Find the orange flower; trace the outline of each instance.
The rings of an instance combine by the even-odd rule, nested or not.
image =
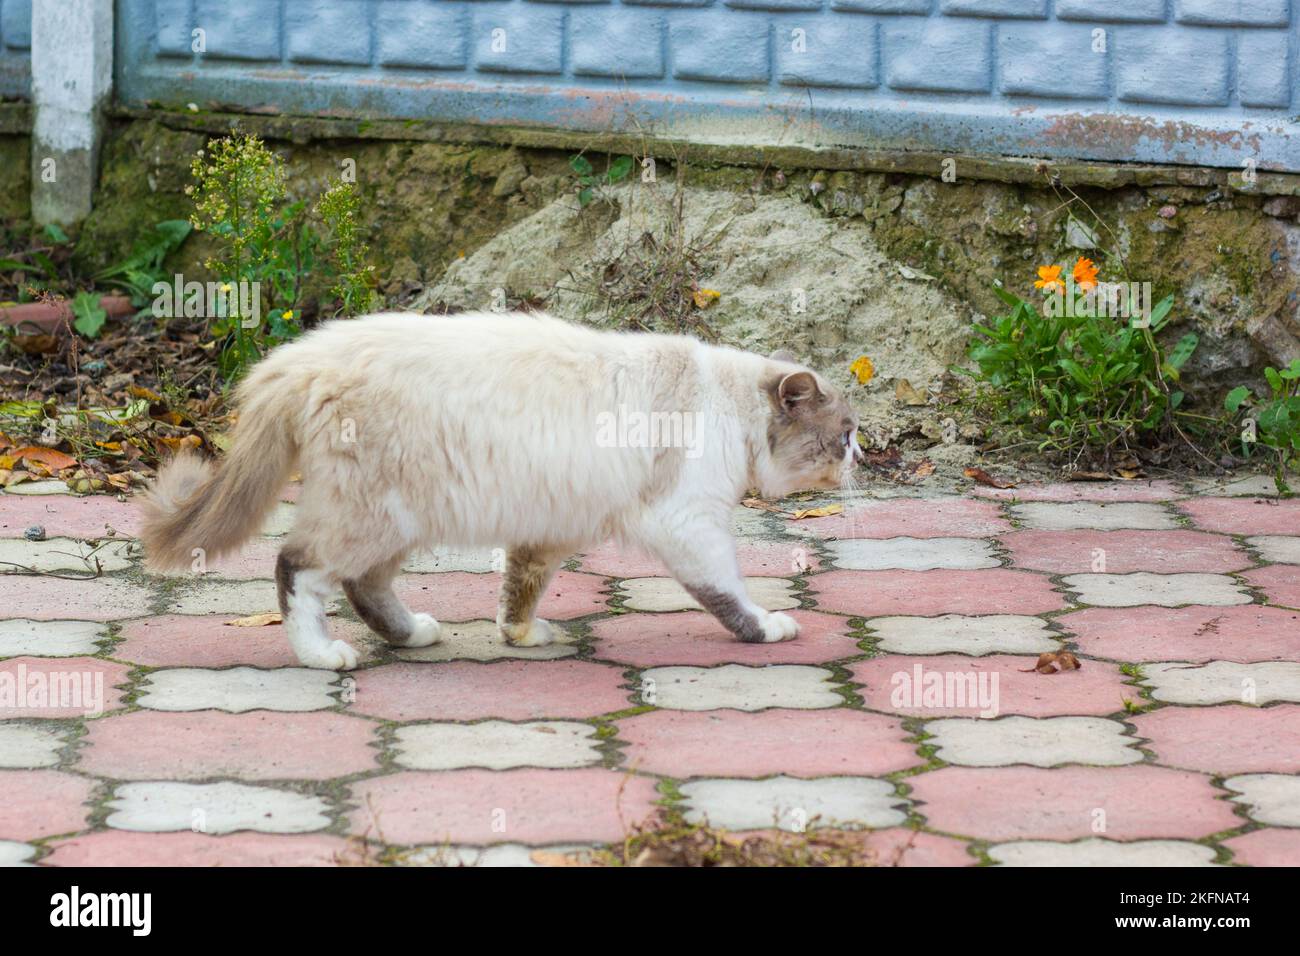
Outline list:
[[[1097,286],[1098,266],[1091,260],[1081,256],[1073,267],[1073,276],[1076,286],[1086,292]]]
[[[1064,286],[1060,278],[1062,267],[1058,265],[1038,266],[1039,279],[1034,284],[1036,288],[1043,289],[1045,294],[1050,294],[1059,290],[1063,290]]]

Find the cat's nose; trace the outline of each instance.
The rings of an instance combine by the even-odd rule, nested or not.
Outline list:
[[[859,465],[865,463],[866,459],[865,452],[859,443],[855,440],[853,443],[853,463]]]

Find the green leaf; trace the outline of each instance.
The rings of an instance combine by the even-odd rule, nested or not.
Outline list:
[[[1283,386],[1281,377],[1277,371],[1271,367],[1266,367],[1264,370],[1265,377],[1275,393],[1279,393],[1283,391]]]
[[[594,193],[593,187],[587,186],[580,191],[578,197],[580,206],[585,206],[590,203],[593,197]]]
[[[622,156],[614,160],[606,174],[605,179],[607,183],[612,184],[619,182],[627,177],[632,168],[633,162],[632,157],[628,156]]]
[[[1236,412],[1250,395],[1250,389],[1246,386],[1238,386],[1229,392],[1225,399],[1225,409],[1229,412]]]
[[[1174,295],[1170,294],[1163,299],[1153,307],[1150,320],[1150,326],[1153,331],[1158,331],[1163,325],[1166,318],[1172,307],[1174,300]]]
[[[570,158],[570,166],[579,176],[588,177],[592,175],[593,169],[589,161],[584,157],[580,155],[576,155]]]
[[[1170,353],[1167,363],[1180,370],[1194,352],[1199,342],[1199,336],[1193,332],[1189,332],[1178,341]]]
[[[1171,409],[1177,409],[1181,405],[1184,398],[1184,393],[1181,391],[1172,391],[1169,396],[1170,406]]]
[[[92,292],[82,292],[77,295],[72,306],[75,319],[73,324],[76,331],[87,338],[93,339],[98,335],[107,319],[107,313],[99,303],[100,296]]]
[[[50,223],[45,226],[43,231],[46,238],[53,243],[58,245],[67,244],[70,240],[64,231],[56,224]]]

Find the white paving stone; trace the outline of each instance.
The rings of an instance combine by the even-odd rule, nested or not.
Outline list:
[[[957,653],[975,656],[998,653],[1017,654],[1035,654],[1059,650],[1060,646],[1047,623],[1039,618],[1017,615],[972,616],[949,614],[936,617],[893,616],[870,619],[866,625],[877,634],[880,649],[895,653],[910,654],[934,654]]]
[[[279,610],[275,582],[260,580],[232,581],[202,581],[195,579],[195,583],[189,585],[172,599],[166,613],[199,615],[216,614],[232,614],[249,615]],[[336,610],[342,598],[337,596],[331,600],[330,607]]]
[[[296,513],[296,505],[286,502],[278,502],[263,527],[261,533],[265,536],[281,536],[286,534],[292,529]]]
[[[979,569],[1000,567],[1000,563],[993,551],[992,543],[984,540],[968,538],[926,538],[896,537],[887,539],[845,539],[828,542],[827,546],[834,554],[833,562],[836,567],[851,570],[884,570]]]
[[[1300,536],[1270,535],[1248,537],[1245,542],[1260,554],[1265,561],[1289,564],[1300,564]]]
[[[1044,841],[1019,841],[992,846],[988,851],[990,858],[1002,865],[1040,867],[1155,867],[1214,866],[1215,852],[1212,848],[1187,841],[1165,840],[1148,840],[1129,842],[1119,842],[1094,837],[1071,843]]]
[[[616,593],[625,598],[625,606],[633,610],[653,611],[701,610],[700,606],[675,579],[654,577],[650,578],[636,578],[623,581]],[[784,610],[799,607],[799,601],[791,582],[781,578],[759,577],[745,578],[746,589],[753,601],[769,611]]]
[[[4,494],[33,495],[41,496],[52,495],[66,495],[73,496],[73,493],[65,481],[54,479],[22,482],[4,489]]]
[[[0,768],[35,768],[55,766],[59,760],[59,750],[65,745],[57,729],[48,725],[26,724],[0,720]]]
[[[27,844],[9,840],[0,840],[0,867],[9,867],[30,866],[35,865],[29,862],[35,855],[36,848]]]
[[[1172,530],[1180,527],[1174,515],[1160,505],[1155,503],[1047,502],[1024,502],[1011,507],[1012,514],[1025,528],[1045,530],[1118,530],[1127,529]]]
[[[903,823],[907,817],[900,807],[908,802],[897,796],[891,783],[873,778],[833,777],[806,779],[777,776],[764,780],[704,779],[682,784],[681,790],[687,809],[684,815],[688,821],[731,830],[765,829],[773,827],[794,832],[822,828],[856,829],[889,827]]]
[[[93,543],[82,542],[67,538],[53,538],[35,543],[24,539],[0,539],[0,573],[24,573],[24,569],[39,572],[73,571],[94,574],[96,567],[106,573],[131,567],[130,559],[135,543],[128,540],[109,540]]]
[[[764,515],[765,513],[760,510],[739,506],[733,510],[731,526],[734,535],[741,538],[760,538],[770,534]]]
[[[1258,496],[1276,497],[1278,493],[1274,480],[1268,475],[1253,475],[1234,479],[1210,478],[1194,479],[1191,483],[1192,492],[1198,496],[1230,497],[1237,496],[1253,497]]]
[[[1068,589],[1077,593],[1079,602],[1100,607],[1129,607],[1143,605],[1174,607],[1188,605],[1231,606],[1251,603],[1251,597],[1235,580],[1226,575],[1202,573],[1157,574],[1147,571],[1127,574],[1077,574],[1064,577],[1063,581]]]
[[[643,701],[663,708],[694,711],[720,709],[756,711],[772,707],[814,709],[838,706],[844,699],[834,691],[833,674],[827,669],[803,665],[779,665],[760,667],[729,664],[711,668],[687,666],[658,667],[644,670],[638,689]]]
[[[428,551],[418,552],[407,559],[402,570],[408,573],[432,573],[452,571],[460,571],[478,573],[499,572],[504,570],[504,559],[505,553],[503,549],[484,549],[460,550],[445,548],[438,548]]]
[[[576,863],[591,857],[593,848],[589,845],[574,844],[538,847],[515,843],[508,843],[484,847],[457,845],[419,847],[408,853],[401,855],[396,862],[400,866],[501,867],[537,867],[547,865],[546,860],[572,856]],[[544,862],[536,862],[535,855]]]
[[[1292,775],[1259,773],[1234,776],[1225,780],[1224,787],[1237,793],[1231,799],[1247,808],[1248,815],[1257,822],[1274,826],[1300,827],[1300,776]]]
[[[574,637],[561,625],[553,621],[556,638],[554,643],[535,647],[517,647],[506,642],[501,636],[495,622],[480,620],[461,623],[441,621],[441,638],[438,643],[420,648],[394,648],[396,656],[409,661],[433,662],[457,660],[474,660],[485,661],[511,658],[541,660],[555,659],[575,655],[578,651]]]
[[[1143,682],[1153,687],[1152,698],[1178,704],[1214,704],[1228,702],[1262,705],[1276,701],[1300,702],[1300,663],[1281,661],[1242,663],[1226,661],[1212,661],[1204,664],[1179,662],[1161,663],[1146,663],[1142,665]]]
[[[406,726],[396,730],[396,762],[403,767],[420,770],[445,770],[463,768],[484,768],[499,770],[521,767],[574,768],[598,764],[602,758],[597,748],[596,728],[588,724],[569,721],[547,721],[516,723],[498,720],[490,720],[472,724],[438,723]]]
[[[142,707],[166,711],[191,711],[214,709],[237,713],[260,709],[278,711],[310,711],[326,709],[339,703],[331,694],[337,692],[336,674],[328,671],[304,668],[261,669],[249,667],[237,667],[229,669],[178,668],[156,671],[150,674],[138,701]]]
[[[0,620],[0,657],[25,656],[46,656],[51,657],[93,655],[99,650],[95,640],[105,632],[106,625],[98,622],[68,620],[62,621],[36,621],[25,619]]]
[[[1009,716],[1000,719],[954,718],[936,719],[926,723],[925,728],[934,738],[928,742],[938,747],[937,758],[954,765],[987,767],[1023,764],[1041,767],[1075,764],[1114,766],[1140,762],[1143,755],[1131,746],[1138,741],[1127,736],[1124,724],[1099,717],[1062,716],[1043,718]]]
[[[107,806],[113,810],[106,822],[115,829],[142,832],[192,831],[218,835],[243,830],[271,833],[298,833],[318,830],[328,825],[328,807],[323,798],[265,787],[229,782],[198,784],[171,782],[142,782],[119,785]]]

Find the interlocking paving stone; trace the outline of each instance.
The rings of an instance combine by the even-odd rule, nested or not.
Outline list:
[[[0,657],[28,655],[35,656],[62,657],[95,654],[99,649],[95,640],[104,635],[107,629],[101,622],[68,620],[54,621],[34,621],[27,619],[0,620]]]
[[[599,768],[570,770],[530,769],[495,771],[474,769],[436,772],[406,771],[352,783],[349,803],[356,807],[348,816],[351,832],[360,835],[379,835],[390,844],[485,844],[511,842],[537,845],[586,842],[605,842],[622,839],[627,828],[651,818],[658,795],[652,779]]]
[[[819,609],[866,617],[906,614],[929,616],[947,613],[964,614],[1015,614],[1034,615],[1066,608],[1066,598],[1054,590],[1049,578],[1039,573],[998,568],[983,570],[881,571],[865,572],[835,571],[823,573],[808,580]]]
[[[952,497],[923,499],[870,500],[848,505],[842,514],[784,522],[786,533],[827,538],[888,538],[907,536],[919,538],[938,537],[982,537],[1000,534],[1013,529],[996,503]]]
[[[1235,794],[1230,799],[1244,807],[1251,819],[1263,824],[1287,827],[1300,827],[1300,777],[1277,773],[1258,773],[1233,776],[1224,781],[1224,787]]]
[[[819,568],[819,558],[807,543],[786,541],[750,541],[742,540],[737,542],[737,557],[742,574],[753,577],[778,577],[803,573]],[[588,551],[581,559],[581,570],[609,577],[622,578],[659,577],[668,573],[662,561],[655,556],[629,549],[623,549],[611,541]]]
[[[412,611],[429,613],[439,620],[465,621],[495,616],[503,575],[460,572],[444,572],[439,574],[402,575],[394,583],[394,592]],[[568,620],[607,609],[604,581],[600,576],[560,570],[552,579],[541,598],[538,615],[544,619]]]
[[[449,770],[480,767],[497,770],[525,767],[572,768],[600,764],[601,756],[597,749],[596,728],[586,723],[553,721],[518,723],[494,720],[471,724],[438,723],[407,726],[396,730],[394,747],[396,764],[411,770]]]
[[[979,486],[971,488],[971,494],[983,498],[1030,502],[1061,502],[1084,501],[1107,502],[1157,502],[1182,497],[1181,492],[1174,482],[1162,480],[1146,481],[1074,482],[1033,485],[1021,485],[1008,489],[997,489]]]
[[[1220,659],[1237,661],[1300,660],[1300,648],[1292,636],[1300,627],[1300,611],[1252,605],[1229,607],[1188,606],[1183,608],[1143,607],[1121,609],[1091,608],[1057,617],[1057,622],[1065,631],[1073,633],[1082,653],[1123,661],[1156,662],[1175,660],[1198,662]]]
[[[460,660],[489,661],[503,659],[548,660],[572,656],[579,652],[574,636],[562,627],[556,629],[556,638],[551,644],[531,647],[516,647],[502,637],[495,621],[482,620],[463,622],[441,622],[441,636],[438,643],[419,648],[395,648],[394,653],[403,660],[429,662]]]
[[[405,561],[402,570],[408,573],[436,573],[452,571],[475,573],[499,572],[504,570],[505,554],[504,549],[453,549],[444,547],[415,553]]]
[[[927,722],[924,729],[935,738],[927,742],[939,747],[937,758],[954,765],[986,767],[1025,764],[1042,767],[1072,764],[1115,766],[1141,762],[1143,755],[1132,747],[1136,742],[1119,722],[1097,717],[1060,716],[1048,718],[1010,716],[995,720],[968,718],[941,719]]]
[[[27,481],[12,485],[4,489],[3,495],[71,495],[71,490],[66,482],[58,479],[51,479],[47,480]]]
[[[950,767],[909,778],[913,799],[930,826],[944,832],[999,841],[1030,839],[1066,841],[1100,835],[1117,840],[1199,838],[1238,826],[1240,822],[1205,775],[1145,765],[1122,767],[1066,767],[1049,769],[1030,767],[982,768]]]
[[[1255,562],[1227,536],[1186,530],[1168,531],[1044,531],[1026,530],[1004,535],[1001,540],[1014,566],[1054,574],[1156,572],[1164,574],[1183,572],[1226,573],[1250,567]]]
[[[244,545],[238,552],[217,558],[205,558],[198,570],[192,567],[191,570],[217,579],[273,579],[278,554],[284,540],[277,538],[255,537]]]
[[[0,723],[0,768],[15,768],[20,769],[50,767],[59,764],[59,752],[65,744],[58,724],[26,724],[6,721]]]
[[[28,862],[36,855],[36,848],[28,844],[9,840],[0,840],[0,867],[14,867],[32,865]]]
[[[31,770],[0,770],[0,793],[5,796],[0,802],[0,839],[27,841],[79,830],[84,824],[95,782],[82,777],[47,769]]]
[[[142,711],[89,722],[77,765],[78,770],[114,779],[137,780],[199,780],[216,777],[257,780],[328,779],[378,769],[379,752],[372,745],[376,740],[376,724],[336,713],[278,713],[262,711],[236,715],[213,711],[178,713]]]
[[[307,711],[327,709],[337,704],[338,678],[334,672],[303,668],[282,668],[271,670],[243,667],[223,670],[180,668],[155,671],[146,678],[137,702],[144,708],[168,711],[192,711],[212,709],[238,713],[259,709],[279,711]]]
[[[266,536],[276,537],[285,535],[292,529],[296,514],[296,504],[281,502],[276,505],[263,526],[261,533]]]
[[[1097,531],[1126,529],[1131,530],[1174,530],[1179,527],[1175,515],[1159,504],[1122,502],[1111,503],[1079,501],[1075,502],[1028,502],[1011,506],[1012,515],[1026,528],[1045,531],[1090,530]]]
[[[1085,660],[1081,669],[1044,675],[1033,671],[1036,658],[999,655],[976,657],[952,655],[930,656],[888,655],[848,665],[853,681],[863,685],[858,691],[869,709],[920,717],[974,717],[991,710],[988,716],[1004,714],[1045,717],[1075,714],[1101,716],[1123,711],[1125,700],[1139,701],[1139,689],[1127,685],[1117,665]]]
[[[1063,586],[1077,593],[1080,603],[1105,607],[1134,607],[1152,604],[1167,607],[1175,607],[1192,604],[1223,607],[1251,603],[1251,597],[1235,580],[1225,575],[1188,573],[1162,574],[1136,572],[1128,574],[1073,574],[1062,579]]]
[[[834,691],[834,673],[823,668],[800,665],[771,665],[760,667],[727,664],[710,668],[680,666],[651,668],[643,671],[639,685],[640,699],[646,703],[673,710],[705,711],[726,708],[751,712],[772,707],[809,709],[839,706],[845,699]]]
[[[705,779],[683,783],[680,788],[686,808],[684,815],[689,822],[706,823],[717,828],[743,830],[770,828],[798,832],[809,829],[830,828],[848,829],[889,827],[904,823],[907,800],[896,795],[894,786],[889,781],[860,777],[824,777],[809,779],[776,776],[761,780]]]
[[[43,865],[78,867],[275,866],[315,866],[358,865],[357,850],[353,843],[341,837],[324,834],[273,834],[237,832],[219,836],[192,832],[147,833],[112,830],[92,833],[52,842],[53,852],[41,861]]]
[[[1258,535],[1246,539],[1246,543],[1260,554],[1264,561],[1291,564],[1300,564],[1300,536],[1276,535]]]
[[[690,712],[661,710],[621,720],[618,724],[618,739],[629,744],[624,750],[624,764],[639,771],[678,777],[760,777],[780,773],[800,777],[847,775],[882,775],[922,764],[899,720],[842,708],[809,711],[771,710],[755,713],[727,711]]]
[[[320,797],[266,787],[225,781],[209,784],[166,782],[129,783],[118,785],[107,805],[112,811],[106,821],[111,828],[140,832],[193,831],[208,834],[223,834],[246,830],[268,833],[298,833],[316,831],[328,825],[328,804]]]
[[[660,612],[691,610],[700,610],[701,606],[685,590],[678,582],[671,578],[639,578],[625,580],[619,586],[616,594],[624,598],[624,606],[633,610]],[[755,603],[769,611],[786,610],[799,607],[799,598],[794,592],[792,582],[779,578],[749,578],[745,580],[747,593]]]
[[[1071,843],[1044,841],[1021,841],[1001,844],[988,848],[989,857],[1001,865],[1040,867],[1190,867],[1214,865],[1215,853],[1213,848],[1192,842],[1171,840],[1144,840],[1121,842],[1093,837]]]
[[[1278,866],[1295,867],[1300,859],[1300,830],[1261,829],[1223,841],[1222,845],[1233,853],[1233,862],[1250,866]]]
[[[1275,701],[1300,702],[1300,663],[1292,662],[1241,663],[1226,661],[1213,661],[1206,663],[1192,664],[1179,662],[1146,664],[1142,666],[1143,683],[1151,686],[1153,699],[1179,704],[1205,705],[1232,702],[1263,705]]]
[[[96,621],[109,621],[142,616],[150,610],[151,597],[148,589],[120,578],[101,578],[90,580],[75,580],[27,575],[0,575],[0,608],[7,618],[25,618],[37,620],[78,619]]]
[[[249,615],[277,611],[279,605],[274,581],[253,580],[233,582],[215,581],[190,576],[185,590],[175,595],[166,608],[166,613],[192,615]],[[340,607],[341,598],[336,597],[329,603],[332,608]]]
[[[395,863],[402,866],[447,867],[525,867],[532,868],[545,865],[548,858],[570,858],[576,861],[584,861],[590,858],[592,848],[588,845],[573,844],[539,847],[516,843],[505,843],[485,847],[441,845],[417,848],[400,856]]]
[[[426,719],[447,720],[471,720],[487,716],[510,720],[532,720],[550,718],[588,718],[629,708],[631,692],[622,686],[624,680],[620,668],[583,661],[558,660],[554,661],[506,661],[494,663],[455,662],[431,665],[415,663],[390,664],[355,672],[356,696],[351,711],[398,721]]]
[[[1265,535],[1300,527],[1300,499],[1254,498],[1228,498],[1197,498],[1178,502],[1178,508],[1192,519],[1196,526],[1205,530],[1244,535]]]
[[[1192,494],[1199,496],[1240,496],[1277,498],[1277,489],[1272,477],[1267,475],[1252,475],[1238,478],[1195,478],[1190,483]]]
[[[15,539],[0,538],[0,574],[12,574],[34,572],[67,571],[91,574],[97,571],[108,573],[122,570],[131,566],[132,541],[113,541],[93,543],[81,542],[68,538],[54,538],[38,542]]]
[[[1279,564],[1248,571],[1241,576],[1251,585],[1262,591],[1270,603],[1300,609],[1300,571],[1291,565]]]
[[[851,539],[829,542],[827,546],[833,553],[835,566],[842,569],[861,570],[879,570],[900,569],[911,570],[996,568],[1000,563],[989,542],[972,538],[923,538],[898,537],[886,539]]]
[[[202,667],[223,667],[243,664],[262,668],[293,667],[299,664],[281,624],[252,627],[232,627],[227,623],[238,618],[233,615],[216,615],[204,617],[189,615],[163,615],[128,622],[122,625],[121,636],[125,639],[114,648],[113,656],[139,664],[155,667],[189,666]],[[328,619],[328,627],[333,637],[347,641],[357,650],[362,663],[371,657],[378,640],[371,637],[365,625],[335,616]]]
[[[96,539],[108,537],[131,537],[139,534],[142,516],[138,501],[120,502],[109,496],[96,495],[87,497],[64,496],[28,496],[4,497],[0,512],[0,538],[23,538],[26,529],[33,526],[43,526],[47,538],[62,537],[81,539]]]
[[[593,623],[594,657],[644,667],[676,664],[704,666],[723,663],[768,664],[777,663],[819,663],[860,653],[857,643],[849,634],[848,622],[843,618],[815,612],[796,610],[788,613],[800,624],[800,632],[794,640],[774,643],[747,643],[739,640],[710,615],[702,612],[685,612],[670,614],[641,613],[620,615]]]
[[[877,637],[879,649],[900,654],[932,654],[959,653],[974,656],[989,654],[1037,654],[1059,650],[1060,646],[1047,623],[1040,618],[1020,615],[996,615],[974,616],[950,614],[932,618],[904,616],[870,618],[867,624]]]
[[[0,661],[0,719],[23,717],[54,718],[93,716],[120,706],[121,692],[119,686],[127,682],[129,669],[122,664],[86,657],[51,658],[18,657]]]
[[[1168,707],[1131,718],[1137,734],[1148,739],[1147,749],[1155,753],[1157,763],[1217,774],[1233,774],[1270,771],[1300,773],[1300,705],[1277,704],[1264,708],[1232,704],[1210,707]]]

